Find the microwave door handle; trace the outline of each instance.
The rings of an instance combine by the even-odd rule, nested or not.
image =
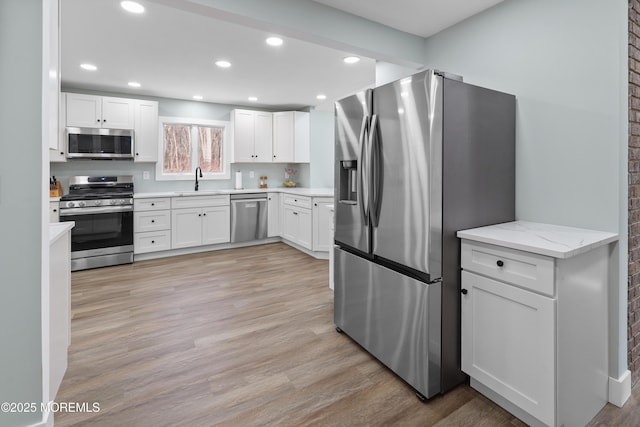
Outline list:
[[[361,130],[359,138],[360,152],[357,165],[358,171],[358,198],[361,200],[359,204],[364,226],[369,226],[369,211],[368,168],[366,160],[367,153],[368,127],[369,122],[367,116],[364,116],[362,122]]]

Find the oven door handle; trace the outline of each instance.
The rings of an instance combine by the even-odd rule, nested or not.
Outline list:
[[[59,217],[70,216],[87,215],[92,214],[111,213],[128,212],[133,211],[133,206],[129,205],[119,206],[95,207],[75,208],[60,209]]]

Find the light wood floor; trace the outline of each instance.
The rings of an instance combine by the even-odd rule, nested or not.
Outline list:
[[[68,369],[56,402],[99,402],[100,412],[58,412],[55,417],[56,426],[245,426],[364,425],[441,426],[520,426],[524,424],[464,384],[426,403],[418,402],[413,390],[344,335],[336,332],[333,323],[333,293],[328,287],[328,262],[310,257],[281,243],[182,256],[72,273],[72,339]],[[591,425],[640,425],[640,391],[638,387],[623,410],[608,405]]]

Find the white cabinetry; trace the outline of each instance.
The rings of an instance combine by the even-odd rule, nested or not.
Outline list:
[[[607,275],[608,243],[615,239],[614,234],[521,222],[516,222],[458,232],[462,242],[461,251],[462,275],[461,316],[462,370],[470,375],[472,386],[529,424],[554,426],[586,425],[608,401],[607,304]],[[540,246],[522,244],[523,236],[527,236],[528,227],[535,231],[530,234],[541,241]],[[604,236],[601,243],[588,242],[595,233]],[[561,251],[552,256],[546,248],[555,245]],[[562,243],[573,232],[575,239]],[[486,239],[493,232],[499,237]],[[550,226],[554,233],[544,234]],[[572,243],[577,250],[569,250]]]
[[[230,242],[230,203],[228,194],[220,196],[209,196],[175,197],[171,199],[171,249]]]
[[[66,93],[66,126],[96,128],[127,129],[134,129],[134,100],[123,98],[106,97],[82,94]]]
[[[284,193],[283,198],[283,224],[282,237],[307,249],[312,249],[312,222],[311,197],[292,195]]]
[[[134,140],[135,156],[134,160],[137,162],[156,162],[158,153],[158,102],[154,101],[139,100],[135,100],[134,106],[135,118]]]
[[[54,400],[67,368],[68,357],[68,349],[71,339],[70,329],[71,309],[70,287],[71,283],[71,227],[68,222],[50,225],[50,248],[49,271],[48,310],[42,313],[48,313],[48,330],[42,332],[48,334],[49,376],[49,386],[48,395],[50,400]]]
[[[171,221],[170,198],[156,198],[152,199],[134,199],[134,253],[137,254],[167,250],[171,248]]]
[[[267,237],[274,237],[281,236],[282,232],[281,204],[281,195],[278,193],[268,193],[268,199],[267,203],[268,207],[268,230]]]
[[[333,205],[333,198],[313,198],[313,250],[328,252],[332,247],[331,223],[332,219],[332,212],[329,207]]]
[[[234,162],[238,163],[257,162],[271,162],[272,154],[272,113],[260,111],[235,109],[231,113],[231,119],[234,136],[233,142],[234,148]]]
[[[277,112],[273,113],[273,162],[309,162],[309,113],[305,112],[291,111],[286,112]]]
[[[51,223],[55,223],[59,222],[59,202],[55,201],[57,202],[49,202],[49,222]]]

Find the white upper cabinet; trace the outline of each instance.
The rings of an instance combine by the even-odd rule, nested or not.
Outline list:
[[[244,110],[236,109],[231,112],[231,118],[234,135],[234,162],[238,163],[259,162],[271,162],[272,150],[272,113],[252,110]]]
[[[309,162],[309,112],[289,111],[287,112],[279,112],[273,113],[273,162],[295,162],[300,163]]]
[[[135,101],[131,99],[95,96],[91,95],[66,93],[66,126],[93,128],[134,129],[134,110]]]
[[[135,115],[134,143],[135,153],[134,161],[138,162],[156,162],[158,153],[158,102],[154,101],[135,100]]]

